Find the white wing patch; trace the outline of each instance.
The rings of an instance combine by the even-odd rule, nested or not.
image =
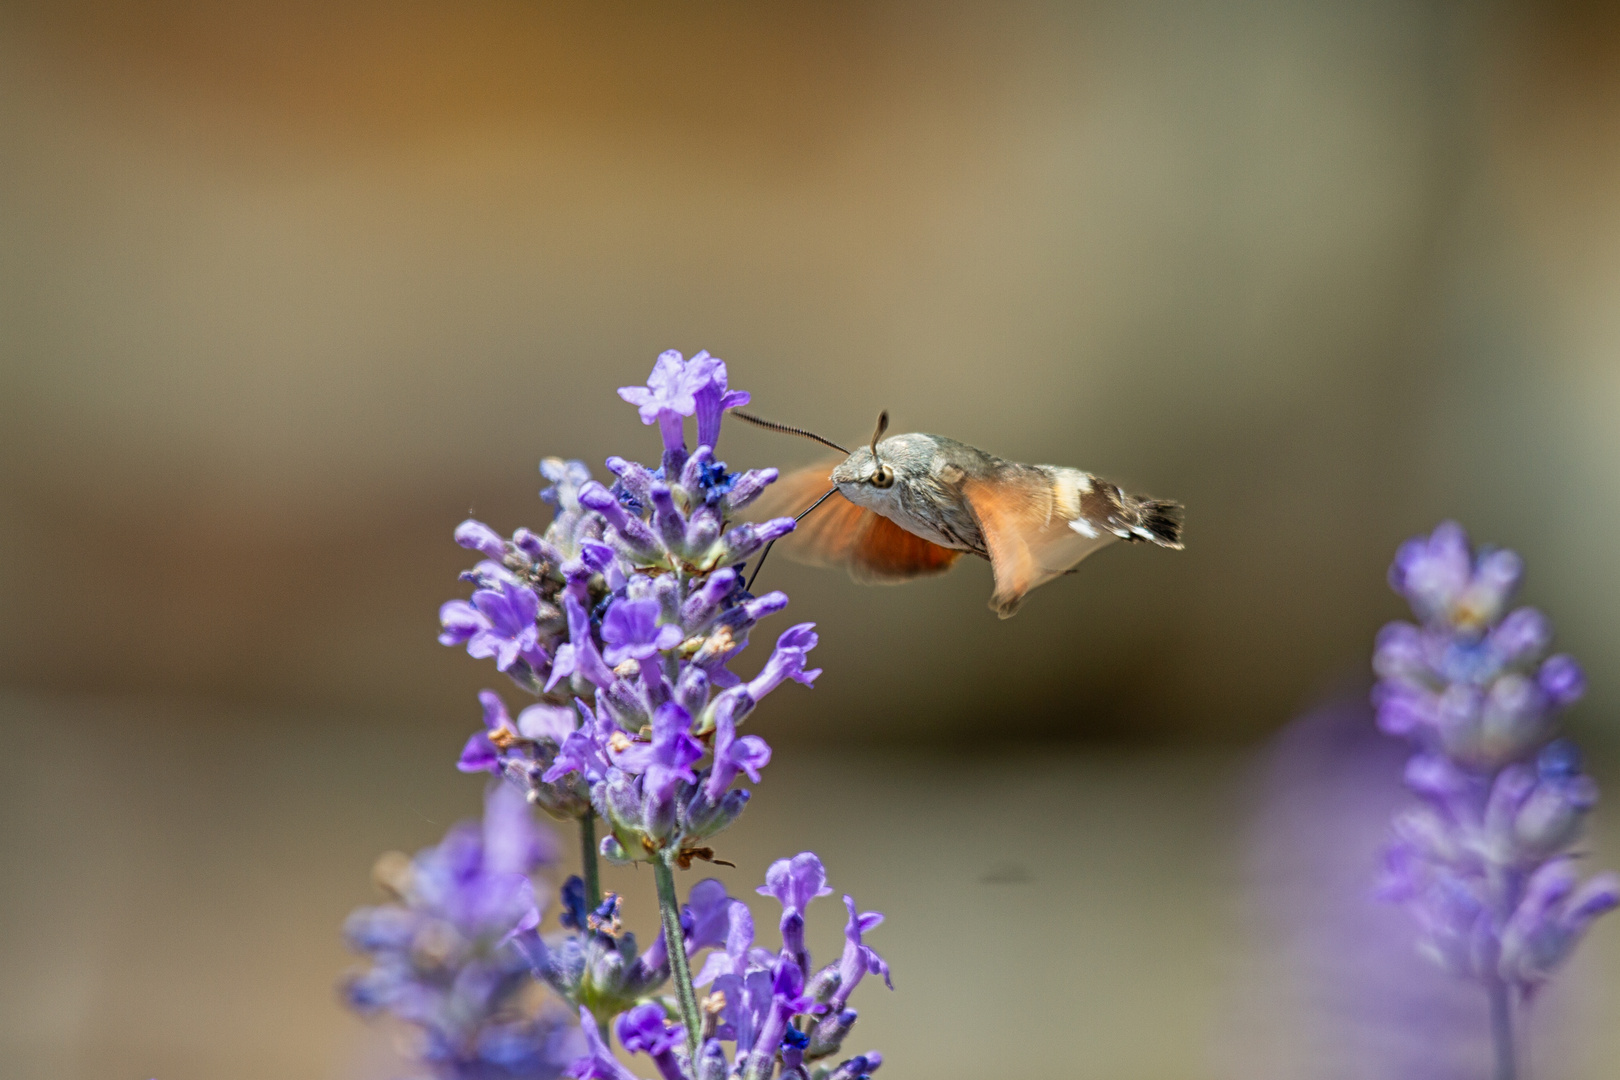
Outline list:
[[[1081,497],[1094,489],[1089,475],[1079,470],[1049,466],[1052,483],[1052,517],[1059,519],[1067,528],[1058,527],[1058,522],[1049,520],[1045,526],[1026,538],[1038,571],[1030,589],[1065,573],[1093,552],[1115,541],[1116,536],[1100,530],[1082,514]]]

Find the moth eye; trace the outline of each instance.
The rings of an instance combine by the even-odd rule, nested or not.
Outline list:
[[[887,488],[893,485],[894,479],[893,471],[888,465],[883,464],[870,476],[870,483],[876,488]]]

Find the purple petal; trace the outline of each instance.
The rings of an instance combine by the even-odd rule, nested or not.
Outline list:
[[[457,763],[458,770],[465,773],[483,772],[498,773],[500,769],[499,757],[486,732],[478,732],[469,737]]]
[[[785,912],[803,913],[809,902],[814,898],[831,894],[832,890],[827,886],[824,868],[818,857],[813,852],[804,852],[789,859],[776,860],[768,869],[765,884],[757,889],[758,893],[775,897],[783,906]]]
[[[568,707],[542,704],[527,706],[516,718],[516,730],[526,738],[550,740],[560,746],[576,729],[576,713]]]
[[[453,600],[441,605],[439,616],[445,632],[439,636],[440,643],[449,645],[460,644],[469,639],[480,630],[489,628],[488,620],[471,604],[463,600]]]
[[[454,540],[459,546],[481,552],[494,562],[502,562],[505,558],[507,551],[505,539],[485,524],[471,518],[459,524],[454,533]]]
[[[486,689],[480,692],[478,696],[483,710],[483,717],[486,729],[511,728],[508,711],[502,699],[494,692]]]

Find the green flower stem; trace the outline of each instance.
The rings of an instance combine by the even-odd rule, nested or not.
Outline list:
[[[596,818],[594,812],[589,812],[579,820],[582,862],[582,876],[585,888],[587,915],[597,909],[602,902],[600,882],[598,846],[596,835]]]
[[[666,944],[678,1005],[686,1031],[686,1040],[690,1062],[697,1062],[701,1020],[685,948],[672,869],[661,853],[652,862]]]

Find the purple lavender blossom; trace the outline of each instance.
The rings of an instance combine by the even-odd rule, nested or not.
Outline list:
[[[889,970],[876,952],[862,942],[862,935],[883,921],[879,913],[856,914],[853,899],[844,897],[851,921],[846,930],[846,948],[839,960],[822,968],[814,968],[803,942],[803,921],[811,900],[831,893],[822,864],[812,852],[774,862],[759,893],[775,897],[782,905],[782,949],[776,955],[753,945],[754,926],[746,905],[730,901],[724,951],[711,953],[695,983],[713,987],[713,1026],[705,1032],[704,1061],[724,1057],[723,1042],[734,1043],[733,1066],[714,1075],[768,1080],[780,1064],[783,1076],[808,1076],[813,1066],[816,1076],[866,1077],[882,1063],[877,1053],[857,1056],[832,1067],[824,1063],[839,1052],[858,1015],[845,1004],[864,973],[881,972],[887,982]]]
[[[640,1080],[617,1060],[610,1048],[597,1031],[593,1016],[587,1008],[581,1005],[579,1012],[580,1027],[587,1045],[587,1054],[577,1058],[569,1067],[565,1075],[581,1080]]]
[[[1582,773],[1573,743],[1553,739],[1558,712],[1579,698],[1585,680],[1575,660],[1561,655],[1544,658],[1551,644],[1551,626],[1543,615],[1529,608],[1506,611],[1522,574],[1522,562],[1513,551],[1484,549],[1474,554],[1461,527],[1449,522],[1402,545],[1390,570],[1390,583],[1409,602],[1422,624],[1391,623],[1379,633],[1373,665],[1380,677],[1373,696],[1382,730],[1410,739],[1417,749],[1406,770],[1406,781],[1422,802],[1397,816],[1380,892],[1385,898],[1408,905],[1420,928],[1420,950],[1453,973],[1483,985],[1491,1002],[1498,1080],[1514,1077],[1513,1012],[1545,983],[1597,916],[1620,905],[1620,875],[1600,874],[1581,885],[1572,849],[1596,800],[1596,784]]]
[[[539,643],[538,618],[541,601],[529,587],[509,581],[499,581],[494,588],[480,589],[473,594],[470,602],[452,600],[441,607],[440,616],[444,631],[439,640],[444,644],[466,643],[468,654],[476,658],[496,658],[498,670],[505,672],[521,659],[535,669],[543,667],[550,659]]]
[[[685,1074],[675,1056],[675,1047],[685,1040],[684,1029],[670,1020],[663,1006],[653,1003],[647,1003],[636,1007],[621,1015],[615,1026],[621,1043],[631,1053],[643,1053],[652,1059],[664,1080],[684,1080]]]
[[[590,797],[585,775],[578,770],[590,768],[591,743],[581,743],[575,727],[579,720],[576,710],[543,702],[524,708],[514,723],[503,700],[494,691],[486,690],[478,694],[484,713],[485,730],[470,736],[456,765],[461,772],[487,772],[508,778],[528,794],[529,801],[561,820],[577,819],[590,811]]]
[[[486,557],[468,576],[479,586],[469,601],[450,601],[441,612],[443,643],[464,644],[474,656],[490,657],[548,710],[550,727],[536,735],[486,712],[486,730],[469,739],[460,767],[501,773],[550,809],[565,805],[583,818],[591,809],[568,795],[584,784],[596,809],[613,827],[601,850],[612,859],[707,858],[707,840],[740,814],[747,793],[731,790],[739,776],[757,784],[771,753],[763,739],[736,731],[761,700],[788,680],[811,686],[818,673],[806,660],[817,639],[810,623],[783,632],[759,674],[745,683],[729,669],[757,623],[787,605],[779,591],[755,598],[743,588],[739,565],[794,524],[786,518],[760,524],[731,524],[726,516],[774,478],[774,469],[734,475],[712,457],[724,410],[746,403],[747,394],[729,389],[725,364],[703,352],[688,360],[670,351],[660,356],[646,385],[620,390],[648,423],[659,423],[666,436],[664,461],[658,470],[610,457],[611,489],[591,479],[583,464],[547,458],[541,470],[553,484],[542,495],[558,509],[555,521],[542,535],[519,529],[508,541],[482,522],[463,522],[456,540]],[[699,418],[700,446],[688,456],[678,429],[687,415]]]
[[[773,866],[761,891],[781,899],[783,948],[775,953],[754,946],[749,910],[712,879],[694,885],[680,906],[672,872],[715,857],[708,841],[739,816],[751,796],[737,781],[760,782],[772,751],[764,739],[738,730],[764,698],[789,681],[811,687],[820,673],[807,659],[818,640],[811,623],[781,632],[758,674],[746,681],[730,669],[757,624],[788,605],[780,591],[755,597],[744,587],[744,563],[795,526],[792,518],[741,524],[731,518],[778,477],[775,468],[733,472],[713,455],[725,411],[749,402],[748,393],[730,390],[726,364],[708,353],[660,355],[645,386],[619,390],[662,435],[663,451],[655,469],[615,456],[606,461],[612,484],[594,481],[584,463],[548,458],[540,464],[555,517],[541,534],[519,527],[508,539],[480,521],[463,522],[454,539],[483,558],[463,575],[475,592],[441,608],[442,642],[488,659],[537,700],[512,718],[499,694],[482,692],[483,729],[469,737],[457,767],[499,776],[551,814],[579,822],[586,875],[562,886],[561,932],[542,936],[532,891],[500,901],[501,947],[579,1013],[585,1045],[569,1075],[628,1080],[607,1042],[614,1033],[631,1052],[647,1054],[664,1080],[797,1080],[854,1080],[879,1067],[881,1055],[867,1053],[830,1064],[856,1019],[846,1000],[865,975],[889,970],[863,938],[883,917],[849,908],[844,951],[837,961],[813,970],[803,934],[809,902],[829,892],[819,859],[808,852]],[[663,929],[644,950],[620,924],[620,898],[599,893],[597,855],[616,861],[652,863]],[[700,1010],[689,971],[708,949],[699,985],[714,985]],[[696,417],[698,446],[687,452],[684,418]],[[675,1001],[656,995],[672,981]],[[598,815],[609,831],[596,842]]]
[[[487,771],[498,774],[501,770],[500,749],[495,743],[509,744],[517,735],[517,729],[512,723],[504,702],[492,691],[484,690],[478,695],[483,708],[486,731],[476,733],[468,739],[458,763],[458,770],[465,772]]]
[[[535,828],[521,794],[504,783],[490,789],[483,824],[464,823],[451,829],[439,846],[425,849],[408,862],[402,856],[384,857],[376,876],[392,895],[390,904],[355,911],[344,926],[349,946],[371,958],[370,968],[349,977],[343,989],[351,1006],[364,1015],[389,1012],[417,1029],[417,1060],[441,1080],[540,1080],[558,1077],[582,1049],[569,1015],[526,1006],[523,995],[531,980],[527,959],[512,944],[513,936],[532,929],[540,915],[529,874],[555,856],[548,837]]]
[[[683,449],[682,418],[696,414],[696,391],[710,379],[705,365],[687,362],[679,351],[669,350],[659,356],[645,386],[622,387],[618,391],[620,398],[638,407],[643,424],[659,423],[666,449],[671,451]]]
[[[671,971],[668,943],[661,932],[645,950],[639,950],[635,933],[623,931],[619,921],[620,898],[611,892],[595,910],[589,909],[582,880],[574,876],[561,888],[563,933],[546,935],[528,929],[514,936],[514,945],[527,957],[536,975],[572,1005],[586,1008],[603,1025],[648,998],[669,980]],[[694,884],[680,918],[685,956],[695,959],[701,951],[724,945],[731,927],[730,912],[741,905],[715,878]]]
[[[747,392],[729,391],[726,363],[702,350],[686,361],[678,351],[670,350],[660,355],[645,386],[621,387],[618,392],[625,401],[637,406],[644,424],[659,424],[667,451],[684,452],[683,418],[696,415],[698,423],[698,446],[713,449],[717,444],[722,414],[725,410],[748,404],[750,396]]]
[[[683,638],[682,628],[677,624],[658,624],[662,606],[654,599],[634,600],[623,599],[612,602],[602,623],[601,636],[606,646],[603,655],[609,667],[616,667],[627,659],[646,660],[677,645]]]

